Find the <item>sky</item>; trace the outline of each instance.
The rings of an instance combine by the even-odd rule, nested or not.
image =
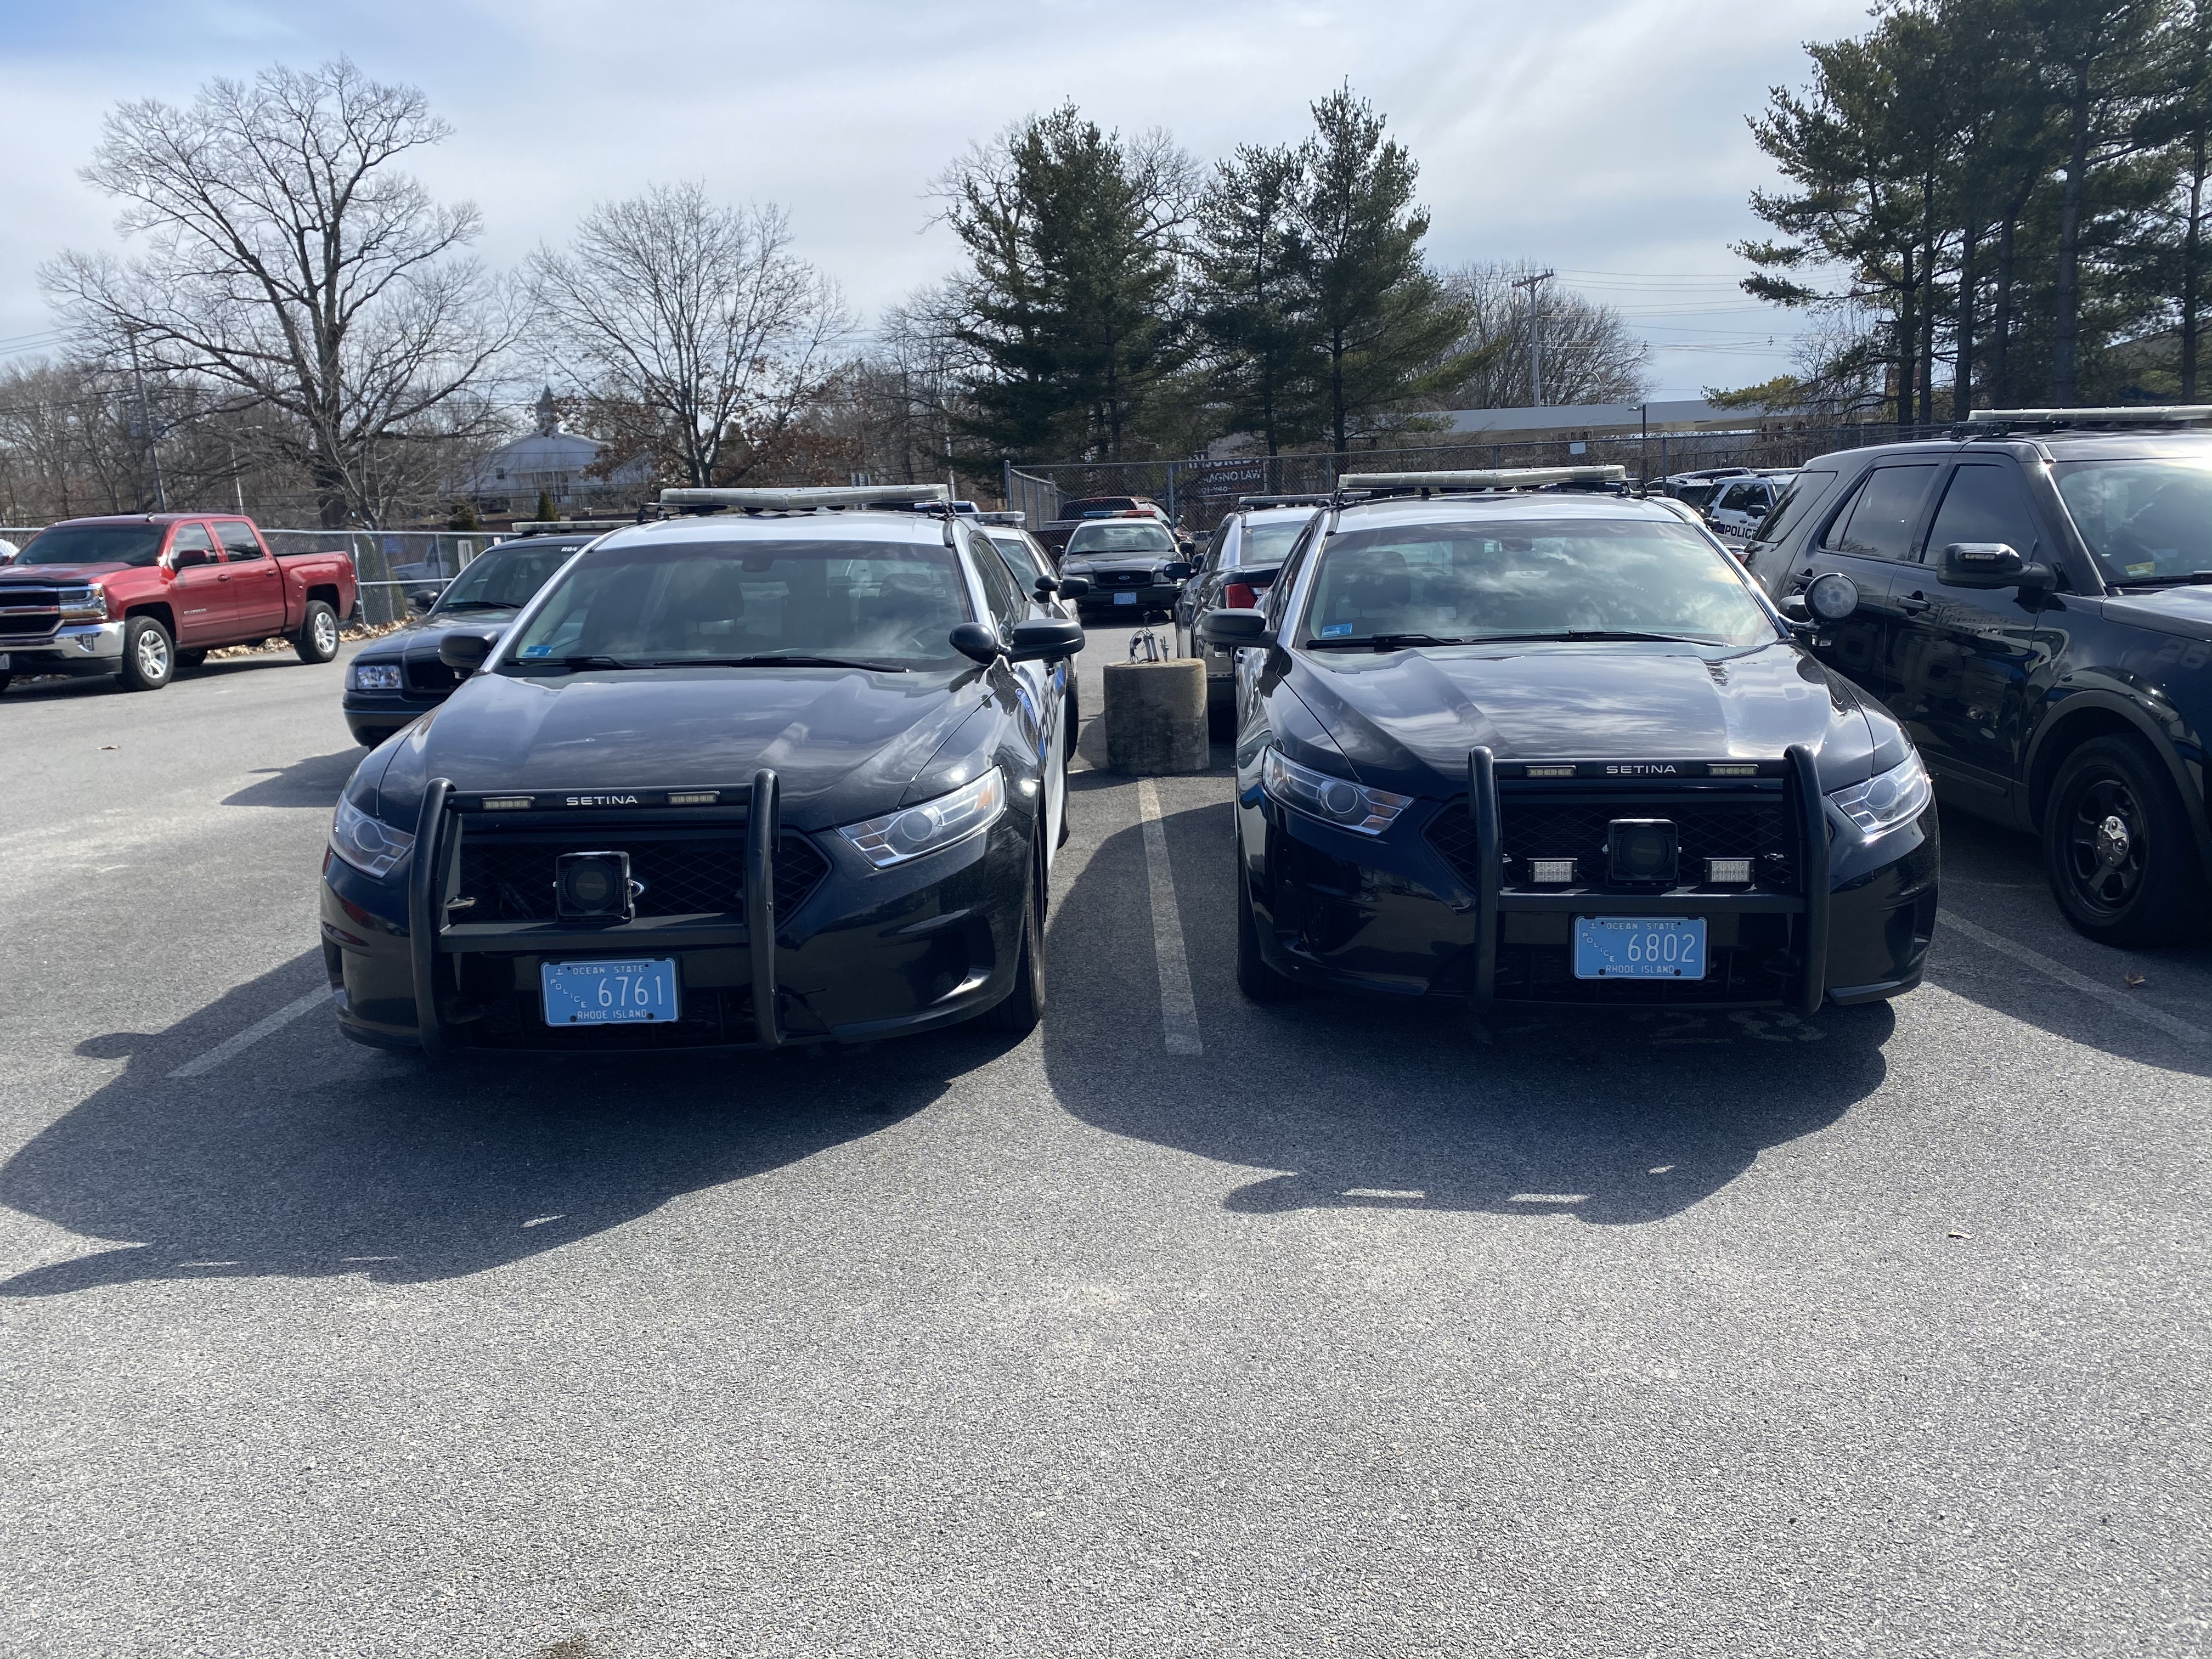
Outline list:
[[[1863,32],[1868,0],[1590,0],[1570,8],[1488,0],[1283,3],[1141,0],[839,0],[777,6],[678,0],[384,0],[374,6],[228,0],[0,0],[0,362],[27,361],[58,337],[37,285],[38,265],[64,248],[120,248],[113,204],[78,178],[111,107],[144,96],[184,104],[207,79],[347,55],[374,78],[419,85],[454,134],[416,168],[434,193],[481,208],[480,257],[501,268],[564,236],[583,210],[655,184],[698,179],[719,197],[784,206],[801,253],[836,277],[863,319],[958,264],[957,245],[933,217],[928,185],[950,161],[1019,117],[1070,99],[1100,125],[1129,132],[1164,125],[1200,161],[1304,134],[1310,104],[1344,82],[1373,101],[1419,162],[1432,264],[1531,260],[1619,311],[1651,348],[1655,398],[1754,383],[1788,370],[1797,319],[1743,296],[1730,244],[1763,233],[1747,198],[1776,177],[1746,128],[1773,86],[1805,83],[1804,44]]]

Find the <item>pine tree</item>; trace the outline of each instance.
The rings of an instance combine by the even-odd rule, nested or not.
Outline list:
[[[1319,357],[1322,345],[1313,305],[1313,261],[1300,224],[1307,180],[1307,151],[1296,148],[1247,146],[1218,165],[1197,203],[1193,252],[1195,323],[1206,344],[1207,391],[1232,431],[1255,431],[1273,457],[1286,444],[1310,441],[1321,434]]]

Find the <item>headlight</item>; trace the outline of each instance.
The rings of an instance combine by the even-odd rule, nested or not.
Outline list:
[[[939,849],[990,827],[1006,811],[1006,793],[1001,770],[994,767],[971,783],[947,795],[866,822],[841,828],[838,831],[878,868],[887,867]]]
[[[1912,819],[1929,804],[1932,793],[1930,780],[1916,750],[1902,763],[1863,783],[1831,793],[1828,799],[1863,836],[1869,837]]]
[[[63,620],[77,622],[104,619],[106,615],[106,594],[96,585],[63,590],[60,594],[58,606]]]
[[[342,798],[334,816],[329,841],[333,851],[346,862],[372,878],[384,878],[407,858],[414,841],[413,835],[392,828]]]
[[[401,669],[398,664],[368,663],[357,662],[351,666],[350,676],[353,689],[363,690],[396,690],[401,689]]]
[[[1343,828],[1370,835],[1380,835],[1411,803],[1413,798],[1368,787],[1289,762],[1279,750],[1270,748],[1263,761],[1262,784],[1266,793],[1282,804]]]

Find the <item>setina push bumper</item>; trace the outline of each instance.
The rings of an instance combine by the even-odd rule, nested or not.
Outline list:
[[[1460,997],[1477,1004],[1783,1009],[1800,1013],[1898,995],[1918,984],[1935,921],[1938,854],[1936,815],[1924,806],[1866,836],[1820,787],[1813,751],[1793,744],[1779,759],[1710,761],[1498,760],[1486,746],[1469,752],[1465,797],[1437,804],[1361,789],[1362,803],[1316,801],[1315,812],[1285,805],[1273,774],[1305,769],[1265,764],[1240,789],[1241,842],[1258,947],[1268,966],[1296,981],[1386,994]],[[1378,799],[1392,820],[1378,833],[1375,816],[1348,821]]]

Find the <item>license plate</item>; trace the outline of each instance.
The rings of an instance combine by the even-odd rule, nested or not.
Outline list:
[[[546,961],[540,963],[545,1023],[555,1027],[615,1024],[674,1022],[679,1016],[678,981],[674,958],[624,960]]]
[[[1137,603],[1139,596],[1134,592],[1119,592],[1114,595],[1114,602],[1117,605],[1133,605]]]
[[[1705,975],[1706,919],[1703,918],[1576,916],[1575,924],[1574,975],[1578,979],[1666,979],[1701,980]]]

